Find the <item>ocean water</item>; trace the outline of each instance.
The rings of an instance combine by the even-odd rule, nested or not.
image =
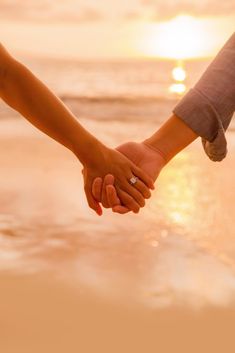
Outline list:
[[[179,64],[175,61],[151,61],[93,62],[59,61],[50,59],[34,59],[22,58],[23,62],[57,94],[80,119],[90,119],[94,120],[131,122],[142,121],[146,123],[152,123],[159,124],[166,120],[170,115],[174,107],[183,95],[171,93],[169,89],[174,81],[172,77],[172,70]],[[187,75],[185,80],[186,92],[194,85],[203,73],[210,63],[210,60],[199,60],[195,61],[187,61],[182,63]],[[0,104],[0,117],[9,116],[9,108]],[[235,125],[233,121],[230,127],[234,129]]]
[[[79,119],[87,119],[129,122],[143,121],[146,123],[151,123],[160,124],[168,118],[177,102],[181,99],[182,95],[176,94],[170,92],[170,87],[174,82],[172,75],[172,70],[179,64],[175,61],[135,61],[107,62],[103,61],[95,62],[60,61],[53,59],[38,59],[21,58],[23,62],[56,93],[75,114]],[[211,60],[198,60],[196,61],[186,61],[181,63],[186,71],[186,79],[184,83],[186,87],[186,93],[196,83],[210,63]],[[9,116],[9,108],[0,104],[0,117]],[[233,121],[230,128],[235,128],[235,124]]]
[[[83,118],[105,120],[132,121],[141,120],[146,122],[151,121],[156,123],[160,123],[168,117],[180,97],[169,92],[169,87],[173,82],[172,75],[172,71],[178,62],[170,61],[139,61],[117,62],[83,62],[29,59],[24,58],[21,60],[58,95],[62,98],[67,105],[71,108],[78,117]],[[208,65],[210,61],[198,61],[185,63],[184,64],[187,75],[185,83],[188,90],[194,84]],[[0,115],[3,116],[5,112],[2,106]]]

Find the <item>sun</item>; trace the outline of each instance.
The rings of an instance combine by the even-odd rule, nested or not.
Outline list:
[[[186,15],[181,15],[169,21],[157,24],[153,24],[149,26],[141,44],[142,51],[149,56],[154,56],[171,59],[185,59],[201,57],[205,54],[208,40],[207,34],[205,28],[199,19]]]

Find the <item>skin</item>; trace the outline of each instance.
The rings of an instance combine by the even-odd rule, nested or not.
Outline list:
[[[170,160],[182,150],[198,138],[198,135],[191,129],[178,117],[173,114],[163,125],[160,129],[147,139],[141,143],[130,142],[120,146],[116,149],[119,151],[132,161],[143,170],[154,180],[156,180],[162,170]],[[94,198],[104,206],[102,195],[105,191],[109,207],[115,212],[122,214],[126,213],[130,211],[121,201],[116,190],[116,182],[114,176],[108,174],[103,180],[100,178],[96,178],[93,183],[92,190]],[[134,186],[138,189],[138,183]]]
[[[115,184],[117,195],[121,203],[134,212],[138,213],[140,209],[145,203],[145,197],[149,197],[149,190],[154,188],[153,181],[149,175],[136,165],[119,151],[111,149],[106,146],[87,131],[78,121],[58,97],[57,97],[36,77],[23,65],[12,57],[0,43],[0,97],[11,107],[22,115],[30,122],[40,130],[73,152],[83,165],[84,187],[85,192],[89,206],[98,214],[102,215],[102,210],[99,204],[92,194],[92,186],[93,180],[97,177],[103,178],[108,174],[112,174],[115,179]],[[140,181],[138,189],[130,185],[129,180],[133,175],[139,176]],[[105,205],[109,205],[105,194],[102,199]],[[87,152],[92,150],[92,154]]]
[[[150,175],[153,180],[156,180],[161,170],[165,166],[166,162],[163,156],[147,146],[143,143],[128,142],[116,148],[123,154]],[[112,175],[108,175],[104,178],[104,182],[101,178],[98,178],[94,181],[92,189],[93,194],[97,201],[102,202],[101,193],[105,191],[107,196],[109,207],[112,207],[113,211],[122,214],[124,214],[130,211],[129,209],[121,204],[121,200],[118,198],[115,187],[116,187],[115,179]],[[137,189],[139,186],[139,179],[135,185]]]

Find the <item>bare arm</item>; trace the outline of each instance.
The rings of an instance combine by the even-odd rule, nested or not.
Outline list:
[[[164,158],[166,162],[169,162],[173,157],[190,144],[199,137],[188,125],[175,115],[174,115],[168,119],[158,131],[154,133],[151,137],[147,139],[143,142],[144,144],[160,153]]]
[[[1,73],[0,96],[7,104],[20,113],[35,126],[49,136],[76,153],[82,163],[87,159],[86,150],[99,142],[82,127],[74,116],[66,107],[59,98],[54,95],[46,86],[23,65],[12,57],[1,45],[0,47],[0,61]]]
[[[60,99],[55,96],[48,88],[23,65],[16,60],[5,50],[3,46],[0,46],[0,97],[10,106],[21,114],[36,127],[75,153],[75,154],[83,165],[85,170],[84,174],[85,190],[89,205],[93,209],[100,214],[101,210],[99,205],[92,195],[91,190],[93,179],[98,176],[103,177],[109,173],[113,174],[117,181],[117,188],[123,203],[129,206],[134,212],[138,212],[140,207],[144,205],[144,199],[143,195],[150,194],[146,185],[153,188],[152,180],[143,172],[130,161],[120,153],[105,146],[86,130],[81,125],[75,117],[65,106]],[[132,177],[133,173],[141,178],[144,183],[141,191],[138,191],[128,183],[128,179]]]

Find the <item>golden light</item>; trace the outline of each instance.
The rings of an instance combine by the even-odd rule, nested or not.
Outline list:
[[[169,89],[170,92],[173,93],[180,95],[184,94],[186,90],[186,85],[182,83],[175,83],[171,85]]]
[[[190,154],[184,151],[175,158],[175,162],[168,168],[159,183],[158,197],[152,199],[150,206],[152,217],[156,217],[156,213],[161,207],[161,211],[164,216],[169,222],[169,224],[174,224],[181,227],[182,226],[191,230],[193,221],[194,221],[196,213],[196,201],[198,193],[199,184],[197,175],[198,169],[195,170],[192,166],[189,167]],[[190,188],[189,185],[189,174],[190,176]]]
[[[204,55],[208,52],[208,46],[210,42],[210,37],[207,31],[207,27],[204,21],[191,16],[181,15],[169,21],[157,24],[148,25],[140,45],[140,50],[145,53],[145,55],[171,59],[186,59],[200,57]]]
[[[182,82],[186,79],[186,71],[181,67],[175,67],[172,71],[172,76],[175,81]]]
[[[176,94],[180,96],[184,94],[186,90],[186,86],[184,83],[185,80],[187,75],[186,72],[187,71],[183,68],[182,63],[179,62],[177,66],[172,70],[172,77],[175,82],[169,87],[169,91],[174,94]]]

